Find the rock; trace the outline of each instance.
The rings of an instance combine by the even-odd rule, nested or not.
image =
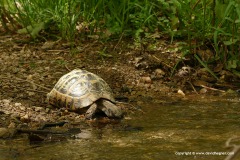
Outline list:
[[[189,76],[191,74],[192,70],[192,68],[188,66],[185,66],[181,68],[181,70],[180,68],[176,74],[177,76],[182,77]]]
[[[0,128],[0,138],[6,138],[6,137],[9,133],[7,128]]]
[[[44,108],[40,107],[34,107],[34,109],[37,113],[38,112],[44,111]]]
[[[48,109],[47,107],[45,110],[46,113],[49,113],[50,111],[49,107]]]
[[[2,102],[6,105],[8,105],[11,101],[7,99],[3,99]]]
[[[25,106],[21,106],[19,107],[21,111],[25,111],[26,109],[26,107]]]
[[[33,92],[27,92],[29,96],[34,96],[36,94]]]
[[[27,78],[28,81],[32,81],[33,79],[33,75],[28,75]]]
[[[20,118],[21,121],[24,122],[29,122],[30,120],[28,114],[25,115],[21,117]]]
[[[75,135],[74,138],[83,139],[89,139],[93,136],[92,135],[91,131],[87,130],[81,130],[81,132]]]
[[[11,122],[8,126],[8,128],[14,129],[15,127],[16,129],[16,124],[13,122]]]
[[[207,90],[206,88],[202,88],[199,92],[199,93],[204,94],[208,91]]]
[[[47,116],[44,114],[39,114],[39,116],[38,114],[34,120],[38,122],[43,122],[47,121],[47,117],[46,119]]]
[[[19,107],[23,104],[19,103],[15,103],[14,105],[15,107]]]
[[[152,82],[151,78],[148,76],[146,77],[141,77],[140,82],[144,83],[148,83],[148,84]]]
[[[182,96],[185,96],[185,93],[181,90],[179,89],[177,93]]]
[[[0,138],[7,138],[12,137],[15,131],[16,130],[4,128],[0,128]]]
[[[152,79],[160,79],[164,77],[165,73],[162,69],[156,69],[151,76]]]

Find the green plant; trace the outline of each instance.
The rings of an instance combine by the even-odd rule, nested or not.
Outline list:
[[[51,1],[43,0],[31,0],[33,1],[25,0],[6,0],[2,1],[1,14],[4,10],[9,14],[11,18],[15,20],[15,23],[17,23],[23,27],[18,33],[27,33],[33,38],[38,37],[40,32],[44,30],[49,31],[50,35],[52,31],[56,30],[61,32],[61,36],[69,40],[73,39],[75,35],[76,24],[79,20],[81,12],[79,10],[79,6],[76,1],[68,0]],[[3,22],[3,17],[2,20]]]
[[[226,69],[233,70],[238,69],[240,66],[239,48],[240,38],[240,5],[239,1],[233,0],[229,0],[228,4],[223,4],[218,1],[216,7],[223,8],[223,6],[226,7],[223,11],[225,12],[219,12],[219,11],[216,13],[217,21],[214,34],[214,45],[216,52],[216,57],[220,58],[220,59],[223,63],[224,64]]]

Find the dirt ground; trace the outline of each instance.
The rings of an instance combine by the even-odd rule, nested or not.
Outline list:
[[[1,87],[0,94],[1,99],[14,99],[14,101],[26,103],[29,105],[44,107],[45,103],[46,94],[52,89],[54,85],[61,76],[76,68],[85,69],[98,75],[104,79],[110,86],[113,90],[116,96],[129,96],[139,94],[136,92],[143,91],[157,91],[169,92],[170,88],[164,85],[169,82],[168,78],[169,72],[173,64],[170,60],[173,55],[170,51],[166,51],[166,44],[160,44],[159,48],[153,52],[144,52],[138,48],[134,48],[133,44],[121,43],[114,42],[102,43],[95,41],[84,42],[77,46],[61,41],[51,42],[23,42],[23,39],[16,38],[13,36],[2,36],[0,39],[0,50],[1,54],[0,61],[1,66],[0,71],[1,75],[1,79],[0,83]]]
[[[181,58],[181,53],[178,49],[178,43],[170,44],[166,41],[162,40],[155,44],[154,48],[136,45],[132,42],[126,41],[101,42],[92,40],[83,42],[77,45],[62,41],[35,42],[26,38],[14,35],[0,37],[0,112],[3,121],[0,123],[1,127],[14,128],[19,127],[17,124],[27,123],[34,126],[31,122],[37,123],[38,128],[40,123],[57,121],[66,119],[70,120],[83,119],[82,115],[51,109],[46,102],[46,95],[54,86],[60,77],[72,70],[77,68],[87,70],[96,74],[103,78],[111,87],[117,99],[125,99],[131,103],[138,103],[136,101],[145,99],[149,100],[161,97],[167,98],[168,97],[184,97],[185,94],[205,94],[210,87],[210,90],[217,88],[220,93],[228,88],[236,89],[236,86],[228,83],[223,85],[217,84],[215,79],[200,67],[192,68],[187,65],[193,63],[192,60],[185,59],[184,63],[180,63],[176,69],[174,74],[171,76],[174,66],[178,63]],[[238,77],[226,71],[220,76],[228,77],[235,82],[240,82]]]

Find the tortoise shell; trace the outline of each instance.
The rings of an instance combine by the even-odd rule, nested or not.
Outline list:
[[[72,110],[76,110],[90,105],[97,101],[99,99],[103,98],[111,101],[114,102],[113,94],[111,89],[109,86],[103,79],[96,75],[92,73],[85,70],[77,69],[76,69],[61,77],[54,87],[51,91],[47,96],[47,99],[49,103],[58,107],[65,107],[68,109]]]

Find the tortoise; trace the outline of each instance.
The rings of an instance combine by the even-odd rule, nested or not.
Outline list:
[[[96,75],[92,73],[85,70],[75,69],[70,72],[62,76],[51,91],[51,92],[47,94],[47,99],[48,103],[53,105],[57,107],[64,107],[72,111],[78,111],[84,108],[88,108],[85,115],[86,119],[91,119],[95,114],[97,110],[101,110],[109,117],[115,117],[119,118],[122,116],[122,112],[121,108],[115,105],[115,100],[113,96],[113,92],[109,86],[103,79]]]

